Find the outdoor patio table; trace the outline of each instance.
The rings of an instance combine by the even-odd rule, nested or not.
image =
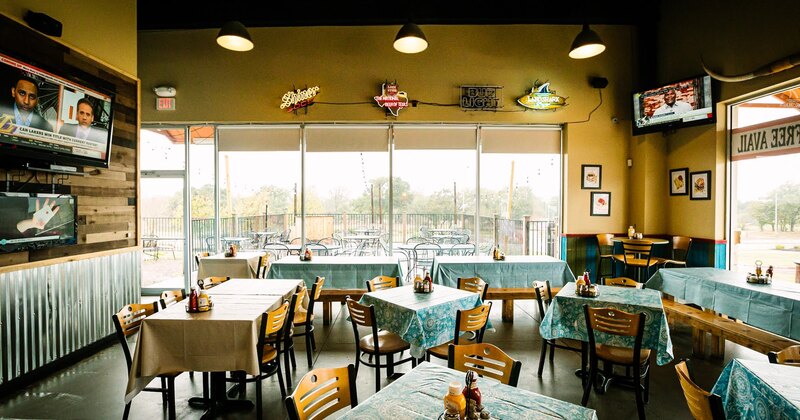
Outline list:
[[[436,256],[433,263],[432,274],[435,283],[457,288],[457,278],[479,277],[488,283],[491,288],[530,288],[533,281],[540,281],[549,280],[552,286],[561,286],[575,278],[566,262],[549,256],[506,256],[505,261],[494,261],[491,256],[479,255],[473,256]]]
[[[757,361],[734,359],[724,369],[712,390],[714,394],[721,396],[727,419],[800,419],[800,387],[796,379],[800,368],[793,366],[774,364],[763,361]]]
[[[406,244],[399,244],[394,247],[404,251],[412,251],[415,249],[429,251],[437,251],[441,249],[442,253],[451,255],[475,251],[475,244],[435,244],[421,243],[417,244],[411,243]]]
[[[647,288],[659,290],[676,298],[740,320],[745,323],[785,337],[800,341],[800,285],[787,282],[774,282],[768,285],[746,283],[746,273],[742,273],[713,268],[670,268],[658,270],[646,283]]]
[[[325,277],[326,279],[323,289],[366,289],[365,281],[380,275],[402,278],[403,274],[397,257],[379,256],[361,256],[357,257],[343,256],[314,256],[311,261],[300,261],[298,256],[287,256],[271,264],[267,277],[271,279],[302,278],[306,283],[307,287],[311,288],[317,276]]]
[[[264,250],[277,251],[285,251],[288,249],[289,252],[298,255],[303,246],[299,244],[268,244],[263,247]],[[310,249],[313,253],[318,254],[318,255],[323,252],[328,252],[337,251],[342,247],[334,244],[329,245],[311,244],[307,244],[306,248]]]
[[[597,285],[599,295],[595,297],[582,297],[575,293],[576,287],[573,281],[564,286],[554,298],[540,325],[540,335],[545,339],[568,338],[588,342],[588,336],[583,307],[584,303],[594,308],[610,307],[630,313],[646,313],[642,348],[655,350],[657,365],[665,365],[673,359],[672,344],[666,317],[663,308],[660,293],[654,290]],[[597,331],[595,335],[597,343],[633,348],[634,344],[634,337],[611,336]]]
[[[410,352],[413,357],[422,358],[425,354],[426,350],[454,339],[455,322],[457,310],[471,309],[481,304],[480,294],[443,286],[435,286],[433,292],[428,294],[412,292],[414,286],[410,285],[365,293],[359,303],[366,305],[374,305],[377,323],[380,329],[396,333],[411,345]]]
[[[250,296],[257,295],[267,295],[290,296],[296,289],[301,280],[299,279],[273,280],[242,278],[231,279],[208,290],[208,294],[213,297],[217,297],[223,295],[233,295],[237,296],[244,295]]]
[[[449,382],[464,383],[465,373],[427,362],[423,362],[415,368],[344,414],[340,419],[359,420],[388,419],[405,420],[438,419],[443,410],[442,398],[447,392]],[[543,419],[547,418],[597,420],[597,416],[594,410],[518,388],[509,386],[490,379],[479,378],[478,384],[482,395],[482,403],[495,419]]]
[[[255,278],[258,268],[259,258],[265,254],[262,252],[243,252],[239,251],[235,257],[225,257],[223,253],[199,258],[197,278],[200,279],[210,277],[252,278]]]
[[[228,292],[239,291],[241,295],[229,294],[220,294],[215,297],[213,310],[200,313],[187,313],[183,302],[175,304],[144,319],[138,336],[127,387],[125,401],[129,401],[157,375],[170,372],[199,371],[212,372],[211,400],[225,403],[225,372],[242,370],[252,375],[259,374],[259,363],[256,347],[262,314],[279,306],[284,300],[289,299],[301,280],[294,280],[294,288],[288,283],[275,284],[275,294],[249,295],[250,290],[239,281],[228,287]],[[246,280],[256,282],[272,283],[264,280]]]

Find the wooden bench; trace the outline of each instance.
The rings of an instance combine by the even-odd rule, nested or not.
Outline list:
[[[693,327],[693,352],[696,357],[705,357],[705,343],[706,333],[711,333],[711,356],[723,358],[724,354],[724,342],[727,340],[765,354],[771,351],[779,351],[787,347],[800,344],[799,342],[716,314],[712,311],[700,309],[676,302],[670,298],[664,298],[662,301],[665,312],[670,322],[679,322]]]
[[[487,300],[502,300],[502,319],[506,322],[513,322],[514,310],[514,300],[519,299],[524,299],[535,300],[536,296],[533,288],[490,288],[487,293]],[[359,300],[366,291],[365,289],[323,289],[320,295],[319,302],[323,302],[323,325],[330,325],[332,314],[332,302],[344,303],[346,296],[350,296],[353,300]],[[555,287],[551,289],[554,296],[560,289],[560,287]]]

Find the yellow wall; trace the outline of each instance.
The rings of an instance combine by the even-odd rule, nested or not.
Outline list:
[[[475,122],[529,124],[565,124],[566,179],[565,231],[571,233],[622,232],[627,225],[627,160],[631,127],[629,95],[632,89],[633,29],[622,26],[593,26],[609,47],[603,55],[583,61],[567,58],[568,47],[580,29],[577,25],[499,25],[495,26],[423,26],[431,46],[421,54],[407,55],[394,51],[391,44],[398,28],[389,26],[346,27],[250,28],[256,49],[245,53],[230,52],[215,44],[216,30],[166,31],[147,31],[139,33],[139,75],[142,80],[143,122],[229,122],[376,121],[389,121],[382,110],[371,104],[372,97],[379,94],[380,82],[396,79],[412,100],[441,103],[457,103],[459,84],[494,84],[504,86],[505,112],[462,112],[458,108],[425,105],[400,111],[399,122]],[[589,217],[589,190],[580,190],[580,166],[587,163],[603,165],[602,190],[612,192],[612,216],[608,217]],[[555,111],[525,111],[515,103],[516,98],[528,92],[535,80],[549,81],[558,94],[568,97],[568,107]],[[338,106],[317,103],[305,114],[296,115],[279,110],[280,97],[294,85],[300,87],[320,85],[319,102],[370,102],[362,105]],[[155,111],[153,88],[163,84],[177,88],[176,111]],[[589,76],[608,77],[610,84],[603,92],[603,103],[588,122],[583,122],[600,102],[599,92],[588,84]],[[613,116],[620,118],[617,124],[611,122]]]
[[[132,76],[137,75],[136,0],[128,0],[103,1],[95,0],[67,1],[42,0],[5,0],[0,3],[0,11],[20,21],[28,10],[44,13],[62,23],[63,33],[59,40]]]
[[[701,58],[714,70],[723,74],[746,73],[775,60],[800,51],[800,27],[794,24],[791,17],[800,15],[800,2],[700,2],[685,0],[662,2],[662,24],[659,28],[658,61],[658,74],[661,81],[666,82],[703,73]],[[659,178],[664,191],[644,187],[631,181],[631,208],[646,213],[640,217],[637,213],[634,219],[662,221],[667,233],[711,239],[725,239],[726,197],[726,175],[727,141],[725,131],[725,111],[726,105],[754,92],[789,82],[800,83],[800,69],[794,69],[774,75],[740,83],[718,83],[718,124],[677,130],[660,139],[667,145],[659,160],[667,163],[660,173],[654,171],[653,176]],[[690,171],[712,170],[712,200],[693,201],[687,196],[670,197],[667,187],[668,169],[688,166]],[[632,141],[631,155],[648,154],[639,149],[650,142],[652,135],[635,137]],[[661,210],[649,205],[639,207],[639,201],[650,203],[665,202],[665,207]],[[650,162],[660,157],[656,152]]]

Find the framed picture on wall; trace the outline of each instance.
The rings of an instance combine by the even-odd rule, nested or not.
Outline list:
[[[689,172],[687,168],[678,168],[676,169],[672,169],[669,171],[670,185],[670,195],[673,196],[684,195],[688,195],[687,181]]]
[[[710,200],[711,196],[710,195],[712,186],[711,183],[711,171],[690,172],[690,183],[689,187],[691,192],[690,197],[691,200]]]
[[[591,192],[590,215],[593,216],[610,216],[610,209],[611,203],[610,196],[610,192]]]
[[[601,189],[601,181],[602,165],[582,165],[582,182],[581,189]]]

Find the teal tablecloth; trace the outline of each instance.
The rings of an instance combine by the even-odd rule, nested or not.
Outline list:
[[[672,346],[667,320],[663,309],[660,292],[650,290],[598,285],[600,296],[592,298],[575,295],[575,282],[565,285],[554,298],[540,325],[540,334],[545,339],[568,338],[583,341],[588,341],[583,305],[588,304],[591,308],[610,307],[630,313],[644,312],[646,316],[642,347],[656,351],[657,365],[665,365],[673,359]],[[621,337],[595,332],[596,343],[632,348],[634,344],[634,337]]]
[[[318,275],[326,278],[323,289],[366,289],[366,281],[380,275],[403,278],[401,266],[397,257],[377,256],[314,256],[311,261],[300,261],[298,256],[288,256],[272,263],[267,275],[268,279],[303,279],[310,289]]]
[[[478,255],[474,256],[439,256],[435,257],[432,268],[432,275],[435,283],[453,287],[457,287],[457,278],[479,277],[488,283],[491,288],[531,288],[533,281],[550,281],[551,286],[558,287],[576,279],[566,262],[549,256],[506,256],[506,261],[495,261],[489,256]]]
[[[766,361],[756,361],[733,359],[725,368],[712,390],[713,393],[721,396],[727,420],[750,419],[800,419],[800,387],[797,380],[800,368],[792,366],[771,364]]]
[[[660,270],[650,278],[646,284],[647,289],[656,289],[680,299],[740,320],[748,324],[785,337],[800,340],[800,285],[786,282],[775,282],[770,285],[751,284],[746,282],[746,273],[740,273],[714,268],[671,268]]]
[[[366,293],[361,298],[360,303],[366,305],[374,305],[377,323],[380,329],[396,333],[412,345],[410,351],[413,356],[420,358],[425,355],[426,350],[454,339],[456,314],[457,310],[471,309],[481,304],[481,298],[479,294],[439,285],[434,287],[434,291],[429,294],[414,293],[412,285]]]
[[[436,420],[443,411],[443,397],[447,392],[449,382],[464,383],[465,373],[427,362],[423,362],[418,366],[375,394],[363,401],[355,408],[343,415],[340,419],[361,420],[389,419],[400,420]],[[493,380],[480,378],[477,385],[481,391],[483,405],[492,413],[492,418],[522,420],[543,419],[598,420],[594,410],[511,386],[505,385]]]

